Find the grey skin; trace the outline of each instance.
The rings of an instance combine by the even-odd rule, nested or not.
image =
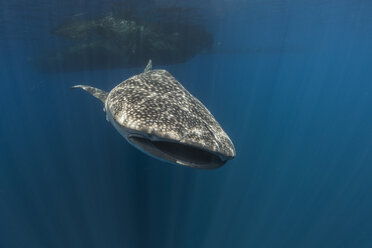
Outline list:
[[[236,155],[234,145],[207,108],[197,99],[193,96],[166,70],[152,70],[151,59],[143,73],[134,76],[120,83],[108,93],[104,91],[90,86],[80,85],[73,86],[73,88],[81,88],[103,102],[107,120],[111,123],[120,134],[127,139],[129,143],[149,155],[161,160],[176,164],[203,169],[214,169],[222,166]]]

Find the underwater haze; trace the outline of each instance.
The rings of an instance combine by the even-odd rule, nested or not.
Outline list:
[[[370,248],[372,244],[372,4],[369,0],[231,0],[176,1],[162,0],[144,1],[0,0],[0,80],[1,84],[0,111],[0,248],[95,248],[144,247],[225,248],[229,247],[282,248],[326,248]],[[106,120],[102,104],[84,92],[70,89],[75,84],[87,84],[108,91],[124,80],[143,71],[149,58],[147,54],[154,56],[153,69],[166,69],[210,110],[234,143],[237,157],[215,170],[203,170],[174,165],[150,157],[130,145]],[[140,36],[127,30],[148,30],[148,36]],[[121,29],[128,19],[134,29]]]

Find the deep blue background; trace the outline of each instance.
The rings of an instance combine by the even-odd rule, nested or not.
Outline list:
[[[372,247],[372,20],[372,2],[365,0],[300,0],[296,1],[276,0],[218,0],[193,3],[204,11],[207,23],[219,45],[214,53],[199,55],[186,63],[164,67],[209,108],[235,143],[237,158],[216,171],[205,171],[173,166],[150,158],[129,145],[105,119],[101,103],[83,92],[68,89],[76,83],[85,83],[108,90],[123,80],[141,71],[143,68],[47,75],[39,74],[31,65],[32,59],[46,49],[59,46],[59,41],[47,31],[68,15],[84,12],[94,15],[108,11],[111,1],[92,1],[0,0],[0,244],[0,248],[102,247]]]

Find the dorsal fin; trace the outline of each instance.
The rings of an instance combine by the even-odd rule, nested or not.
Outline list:
[[[108,95],[108,93],[100,89],[93,87],[85,85],[77,85],[72,87],[73,89],[77,88],[81,88],[89,93],[95,97],[100,100],[101,100],[104,104]]]
[[[145,67],[144,72],[145,73],[151,70],[152,70],[152,61],[151,58],[148,62],[147,66]]]

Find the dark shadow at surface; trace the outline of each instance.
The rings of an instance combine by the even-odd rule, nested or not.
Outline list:
[[[185,62],[199,53],[210,51],[214,39],[201,22],[197,9],[180,7],[163,7],[138,9],[130,5],[122,6],[123,4],[102,17],[88,18],[84,14],[76,15],[64,21],[51,30],[51,34],[68,40],[70,44],[63,48],[48,52],[40,57],[36,62],[37,67],[40,71],[49,73],[104,69],[135,67],[144,66],[149,59],[153,60],[156,65],[165,65]]]

